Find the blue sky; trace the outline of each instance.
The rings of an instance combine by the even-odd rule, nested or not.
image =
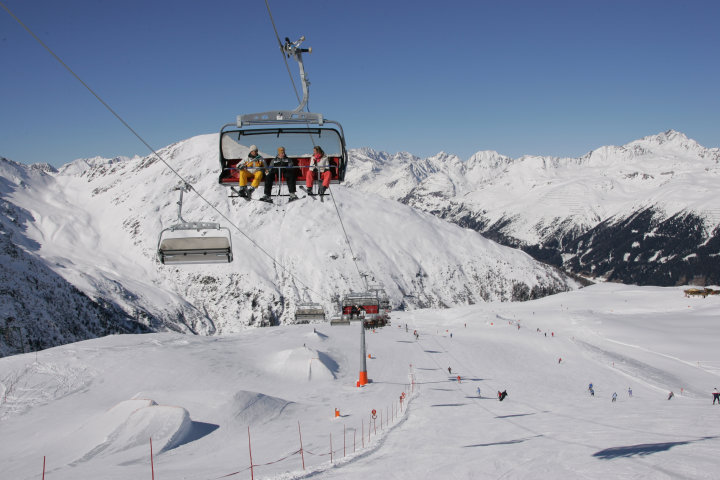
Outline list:
[[[720,147],[720,34],[717,24],[720,13],[719,1],[498,1],[403,1],[269,0],[280,36],[295,39],[304,34],[314,53],[304,57],[311,88],[309,108],[343,124],[350,148],[365,146],[394,153],[401,150],[425,157],[443,150],[465,159],[478,150],[494,150],[514,158],[524,154],[578,156],[602,145],[617,145],[673,128],[709,147]],[[156,149],[196,135],[215,132],[242,113],[294,108],[297,103],[263,0],[201,1],[1,0]],[[57,166],[81,157],[147,154],[148,150],[21,27],[0,8],[0,155],[22,163],[47,162]],[[297,66],[290,64],[297,83]]]

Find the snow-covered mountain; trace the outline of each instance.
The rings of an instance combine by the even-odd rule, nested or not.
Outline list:
[[[240,230],[233,230],[234,263],[221,265],[163,266],[154,258],[160,230],[177,222],[177,176],[154,156],[110,159],[97,158],[74,161],[56,171],[48,166],[26,166],[0,158],[0,266],[0,327],[26,337],[10,342],[0,335],[0,353],[5,354],[39,346],[47,346],[117,331],[169,330],[205,334],[237,331],[247,327],[292,323],[296,304],[308,299],[322,303],[329,314],[337,312],[337,300],[346,293],[365,289],[360,273],[383,285],[395,308],[446,307],[495,300],[526,300],[573,288],[575,284],[553,268],[540,263],[520,251],[498,245],[477,234],[397,202],[342,186],[332,187],[334,202],[302,201],[273,205],[228,198],[226,189],[217,184],[217,134],[196,137],[162,149],[158,153],[209,201],[213,209],[193,192],[184,195],[183,219],[236,225]],[[57,335],[50,338],[37,318],[72,319],[88,328],[56,325]]]
[[[462,226],[471,228],[505,245],[521,248],[537,258],[576,273],[627,283],[669,285],[689,283],[711,284],[720,282],[720,207],[716,199],[720,197],[720,149],[704,147],[681,133],[672,130],[619,146],[602,147],[579,158],[562,158],[527,156],[513,159],[491,151],[478,152],[465,162],[444,152],[424,160],[404,152],[393,155],[368,149],[353,150],[346,181],[352,188],[394,199]]]

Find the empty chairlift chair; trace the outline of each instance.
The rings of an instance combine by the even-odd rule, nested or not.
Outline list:
[[[295,323],[302,324],[324,322],[326,318],[323,306],[316,303],[302,303],[297,305],[295,316]]]
[[[391,310],[391,306],[389,297],[381,284],[368,285],[368,291],[376,294],[379,301],[379,305],[378,326],[382,326],[386,325],[389,321],[389,314]]]
[[[190,189],[190,186],[177,187],[181,194],[178,203],[178,223],[162,230],[158,240],[157,255],[158,260],[164,265],[179,264],[203,264],[226,263],[232,262],[233,258],[231,237],[229,229],[216,223],[200,222],[187,222],[181,217],[183,192]]]

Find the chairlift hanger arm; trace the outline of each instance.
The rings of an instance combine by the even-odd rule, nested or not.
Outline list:
[[[237,118],[237,126],[283,122],[290,123],[311,123],[321,125],[324,123],[322,115],[316,113],[302,112],[307,105],[309,97],[309,87],[310,83],[306,75],[302,58],[302,53],[312,53],[312,48],[301,48],[300,45],[306,39],[303,35],[297,41],[291,42],[287,36],[285,39],[285,44],[281,45],[281,49],[288,58],[293,57],[298,63],[303,91],[303,97],[299,105],[293,111],[287,110],[272,111],[240,115]]]
[[[287,36],[285,39],[285,44],[281,47],[288,58],[293,57],[298,62],[303,90],[303,98],[301,102],[294,111],[296,113],[301,112],[307,104],[309,95],[309,87],[310,83],[305,73],[302,57],[302,52],[309,53],[313,52],[311,48],[300,48],[301,43],[306,39],[303,35],[297,41],[291,42]]]

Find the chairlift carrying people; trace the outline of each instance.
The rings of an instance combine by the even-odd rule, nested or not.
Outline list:
[[[376,292],[351,292],[343,297],[341,301],[341,318],[348,321],[353,320],[356,318],[361,320],[366,328],[371,328],[382,327],[388,324],[385,317],[381,316],[379,310],[379,301]]]
[[[298,62],[303,90],[303,99],[294,110],[279,110],[239,115],[236,122],[224,125],[221,129],[219,151],[220,168],[219,183],[231,189],[231,196],[241,196],[241,172],[251,144],[257,146],[259,155],[266,161],[265,176],[273,175],[273,184],[278,186],[275,195],[291,195],[295,192],[284,193],[290,185],[289,179],[305,179],[308,185],[318,180],[325,186],[344,181],[348,157],[343,129],[339,122],[327,119],[321,114],[302,111],[307,105],[309,93],[309,82],[306,77],[301,53],[311,53],[311,48],[299,48],[305,37],[294,42],[286,41],[282,48],[284,53]],[[317,146],[326,154],[327,164],[313,170],[313,155]],[[284,147],[288,160],[286,164],[267,165],[269,160],[274,157],[279,147]],[[312,189],[307,189],[308,194],[312,194]],[[274,193],[266,191],[266,195]]]

